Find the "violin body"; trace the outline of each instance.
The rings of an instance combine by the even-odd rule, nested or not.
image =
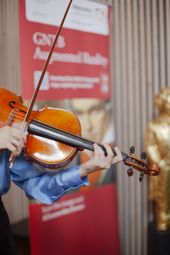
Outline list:
[[[24,150],[25,156],[29,159],[39,164],[49,168],[59,168],[64,166],[68,164],[74,158],[78,151],[78,148],[73,147],[60,142],[55,141],[28,133],[27,138],[26,144]],[[71,112],[63,109],[53,108],[45,106],[43,109],[36,111],[32,111],[29,118],[28,122],[35,120],[43,123],[54,128],[58,128],[69,133],[80,136],[81,134],[81,128],[80,123],[77,117]],[[9,126],[20,128],[24,119],[27,109],[23,104],[21,97],[16,95],[10,91],[4,88],[0,87],[0,127]]]
[[[38,111],[32,110],[26,119],[27,108],[23,105],[22,98],[7,90],[0,87],[0,127],[9,126],[26,131],[27,135],[27,139],[24,150],[26,157],[32,161],[49,168],[57,169],[66,165],[73,159],[79,150],[88,149],[86,150],[95,151],[93,146],[95,142],[81,137],[81,128],[79,120],[72,112],[61,109],[46,107]],[[158,175],[160,170],[156,164],[149,166],[142,160],[146,157],[145,153],[141,153],[141,160],[134,155],[134,146],[131,146],[129,156],[127,153],[121,152],[124,164],[130,167],[127,172],[129,176],[132,176],[134,169],[140,172],[140,182],[143,178],[143,176],[148,174],[152,176]],[[107,155],[104,145],[97,143],[103,150],[106,157]],[[116,153],[112,148],[113,156],[116,156]],[[24,125],[24,124],[26,124],[26,129]]]

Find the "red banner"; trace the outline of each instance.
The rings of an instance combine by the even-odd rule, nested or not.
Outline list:
[[[61,33],[52,56],[51,60],[44,78],[39,97],[40,100],[87,97],[89,98],[94,97],[104,99],[110,98],[110,84],[109,61],[109,33],[108,28],[109,24],[108,17],[108,7],[101,4],[90,2],[83,0],[74,0],[68,16],[66,19],[66,24]],[[68,0],[42,1],[29,0],[29,1],[20,0],[20,9],[19,13],[20,17],[20,54],[21,72],[22,94],[24,99],[30,99],[37,84],[46,59],[56,33],[58,27],[53,24],[60,24],[59,20],[55,21],[53,17],[63,16]],[[49,7],[51,6],[52,17],[48,16]],[[60,6],[62,7],[60,11]]]
[[[104,99],[110,99],[111,91],[109,65],[109,11],[107,6],[87,0],[74,0],[72,4],[57,43],[43,81],[39,95],[39,100],[51,100],[69,98],[93,98],[102,99],[101,102],[87,102],[88,109],[83,108],[81,115],[85,114],[87,109],[89,117],[98,125],[98,132],[93,133],[93,128],[91,128],[92,137],[98,141],[103,141],[112,142],[113,137],[112,126],[108,120],[111,114],[109,104],[107,103],[107,112],[104,106]],[[40,204],[30,204],[30,228],[31,250],[31,255],[85,255],[89,254],[98,255],[108,254],[106,255],[120,254],[118,223],[116,192],[116,183],[111,183],[94,189],[84,190],[73,193],[65,196],[52,205],[48,206]],[[52,0],[48,1],[26,0],[20,0],[19,18],[20,32],[20,54],[21,72],[22,94],[24,99],[30,99],[36,87],[49,51],[53,42],[56,32],[69,0]],[[100,174],[89,177],[89,181],[93,180],[93,186],[97,184],[108,183],[114,179],[106,174],[114,171],[104,171]],[[105,123],[105,127],[103,130],[103,123]]]
[[[31,247],[31,254],[34,255],[81,255],[91,254],[96,255],[101,255],[105,254],[110,255],[120,255],[120,253],[118,223],[116,194],[116,184],[110,184],[84,192],[78,192],[68,195],[67,195],[52,205],[48,206],[40,204],[30,204],[30,225]]]

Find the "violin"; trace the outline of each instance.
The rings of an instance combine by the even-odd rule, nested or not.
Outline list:
[[[86,149],[92,151],[94,150],[93,145],[96,142],[83,138],[81,135],[81,128],[80,123],[76,115],[69,111],[61,109],[48,107],[46,106],[42,109],[34,112],[33,107],[50,60],[51,56],[56,44],[62,27],[67,14],[73,0],[70,0],[67,7],[59,27],[45,63],[38,83],[31,100],[28,109],[23,104],[22,97],[16,95],[10,91],[0,86],[0,127],[9,126],[19,128],[23,133],[27,133],[27,140],[24,149],[25,156],[30,160],[51,169],[57,169],[65,166],[76,156],[77,152]],[[127,153],[121,152],[124,164],[130,167],[127,172],[129,176],[133,175],[134,170],[140,171],[140,181],[142,180],[144,175],[149,175],[153,176],[159,174],[159,168],[155,163],[149,166],[145,163],[146,153],[143,152],[140,159],[134,156],[135,148],[131,146],[129,156]],[[104,145],[98,144],[104,151],[105,155],[107,155]],[[113,150],[114,157],[117,153]],[[12,157],[11,163],[14,159]]]
[[[84,138],[81,135],[81,125],[76,115],[70,111],[62,109],[49,107],[45,106],[44,108],[37,111],[32,110],[27,121],[27,139],[24,150],[25,156],[30,160],[50,169],[57,169],[65,166],[71,162],[78,152],[86,149],[94,152],[93,146],[95,142]],[[17,96],[10,91],[0,86],[0,127],[9,126],[18,128],[22,126],[27,112],[27,108],[23,104],[22,96]],[[159,174],[159,167],[155,164],[148,166],[144,161],[146,158],[146,153],[141,153],[141,159],[134,156],[135,148],[131,146],[129,156],[127,153],[121,152],[124,164],[130,167],[127,172],[129,176],[133,175],[134,170],[140,171],[140,181],[142,180],[144,175],[154,176]],[[98,144],[104,151],[105,155],[107,155],[104,145]],[[114,157],[117,153],[113,150]]]

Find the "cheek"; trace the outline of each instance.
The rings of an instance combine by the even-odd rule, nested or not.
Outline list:
[[[82,115],[78,116],[79,119],[82,126],[86,125],[87,122],[89,122],[89,118],[87,114]]]
[[[95,115],[95,113],[92,115],[91,122],[93,118],[93,121],[98,123],[98,124],[103,126],[103,125],[105,122],[106,118],[106,114],[103,112],[99,113],[96,113]]]

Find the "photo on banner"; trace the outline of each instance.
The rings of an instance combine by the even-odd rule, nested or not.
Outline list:
[[[87,139],[96,143],[103,144],[109,144],[113,148],[115,141],[115,134],[113,118],[111,102],[108,100],[103,100],[95,98],[76,98],[71,100],[71,110],[75,113],[79,120],[82,128],[82,136]],[[109,183],[116,180],[116,173],[115,166],[112,166],[111,169],[105,169],[101,171],[97,171],[93,173],[89,176],[89,180],[90,186],[83,188],[84,190],[94,187]],[[85,150],[80,153],[79,158],[79,163],[84,163],[92,158],[93,152],[88,150]]]

